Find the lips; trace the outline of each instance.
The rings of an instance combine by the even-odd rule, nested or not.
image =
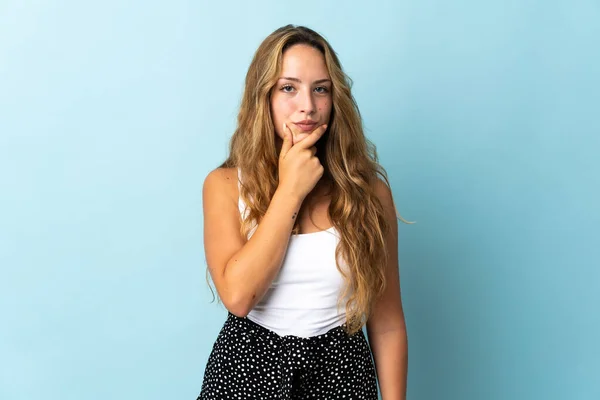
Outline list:
[[[295,122],[294,124],[300,131],[305,132],[309,132],[315,129],[317,125],[317,121],[306,120],[302,120],[304,121]]]

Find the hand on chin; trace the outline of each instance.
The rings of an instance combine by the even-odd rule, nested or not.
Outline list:
[[[292,138],[293,138],[292,141],[293,145],[295,145],[310,135],[310,133],[297,133],[299,134],[294,134]]]

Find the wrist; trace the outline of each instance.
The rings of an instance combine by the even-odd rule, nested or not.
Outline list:
[[[286,203],[298,208],[300,207],[304,199],[304,197],[295,192],[293,189],[280,186],[277,187],[274,197],[280,198]]]

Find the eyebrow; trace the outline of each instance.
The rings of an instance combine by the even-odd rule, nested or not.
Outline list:
[[[283,79],[292,81],[300,83],[302,82],[300,79],[292,77],[282,77],[278,79]],[[331,80],[326,78],[327,79],[322,79],[314,81],[313,84],[317,84],[321,83],[330,82],[331,84]]]

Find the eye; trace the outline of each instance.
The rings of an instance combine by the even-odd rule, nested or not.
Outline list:
[[[280,90],[286,93],[291,93],[294,89],[292,85],[287,84],[287,85],[282,86]]]
[[[316,88],[315,87],[315,91],[320,94],[325,94],[329,92],[329,89],[327,87],[321,86]]]

